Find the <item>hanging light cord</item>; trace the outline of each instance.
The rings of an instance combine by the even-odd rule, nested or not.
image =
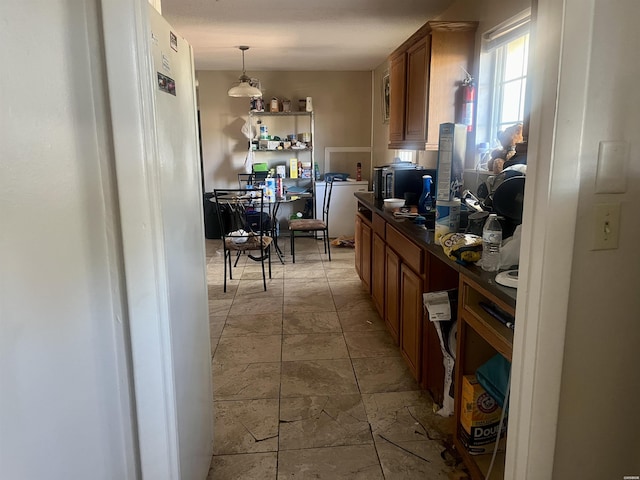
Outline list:
[[[246,74],[245,65],[245,52],[250,47],[244,46],[239,46],[241,47],[237,47],[242,51],[242,76],[240,77],[240,81],[249,83],[250,79]]]

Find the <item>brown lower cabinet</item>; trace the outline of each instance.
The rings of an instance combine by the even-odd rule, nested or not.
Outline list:
[[[437,332],[424,313],[422,293],[429,291],[456,288],[458,283],[457,272],[429,254],[392,226],[376,213],[369,215],[359,211],[356,217],[356,268],[364,286],[370,292],[375,308],[383,319],[388,330],[413,376],[423,388],[428,389],[436,403],[442,403],[443,397],[444,373],[443,360]]]
[[[421,248],[416,245],[391,226],[387,225],[386,230],[385,265],[385,322],[392,336],[397,338],[401,353],[412,374],[417,381],[421,381],[423,344],[423,307],[422,294],[424,290],[424,278],[423,253]]]
[[[416,380],[420,380],[421,370],[422,340],[423,316],[423,302],[422,298],[423,286],[423,281],[421,277],[410,269],[406,264],[401,264],[400,271],[400,318],[402,319],[400,330],[400,344],[401,352],[411,372]]]
[[[414,271],[404,261],[399,252],[387,245],[385,251],[385,311],[384,320],[390,333],[400,348],[401,353],[415,379],[420,382],[422,370],[423,337],[422,333],[423,321],[422,293],[424,289],[424,281],[422,276]]]
[[[362,278],[361,271],[362,258],[361,253],[361,246],[362,242],[361,235],[363,217],[359,213],[355,217],[354,247],[355,259],[355,269],[358,275]]]
[[[372,250],[372,264],[371,273],[372,277],[371,284],[371,294],[374,305],[381,318],[384,318],[385,306],[385,285],[386,281],[385,252],[386,248],[385,241],[378,234],[374,233],[373,235]]]
[[[384,320],[396,344],[399,344],[400,326],[400,313],[399,309],[400,299],[400,257],[390,248],[386,246],[385,253],[385,265],[386,269],[385,276],[385,290],[384,295],[385,307]]]
[[[361,253],[362,258],[361,269],[361,275],[362,281],[367,291],[371,292],[371,280],[372,264],[371,260],[372,244],[372,230],[370,225],[365,222],[362,222],[361,229],[361,238],[362,242]]]
[[[371,293],[371,275],[372,263],[371,259],[372,247],[372,234],[371,219],[358,212],[355,219],[355,233],[354,237],[355,245],[355,268],[361,279],[365,289]]]

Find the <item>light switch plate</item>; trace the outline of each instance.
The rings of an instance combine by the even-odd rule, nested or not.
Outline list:
[[[592,250],[617,249],[620,225],[620,203],[609,203],[607,204],[598,204],[594,205],[593,220],[594,229],[593,230],[593,243]]]
[[[628,155],[629,147],[627,142],[623,141],[601,141],[599,147],[596,178],[596,193],[625,193],[627,189],[627,173]]]

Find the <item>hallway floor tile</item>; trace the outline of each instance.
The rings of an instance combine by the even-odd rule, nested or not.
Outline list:
[[[356,479],[445,480],[450,469],[441,456],[447,445],[452,419],[435,416],[431,398],[415,381],[355,272],[353,248],[332,248],[332,262],[323,251],[322,242],[309,238],[296,239],[296,263],[292,265],[287,242],[279,242],[285,253],[285,265],[273,256],[272,275],[264,292],[260,265],[243,255],[233,269],[233,280],[227,280],[227,293],[223,292],[222,244],[219,240],[206,240],[213,386],[214,452],[208,480]]]

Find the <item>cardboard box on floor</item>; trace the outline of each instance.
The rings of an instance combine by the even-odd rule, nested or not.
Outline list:
[[[478,382],[475,375],[465,375],[463,379],[461,401],[460,425],[458,425],[461,440],[466,449],[473,455],[492,453],[495,446],[502,410],[495,401]],[[505,417],[501,437],[506,431],[507,422]]]

